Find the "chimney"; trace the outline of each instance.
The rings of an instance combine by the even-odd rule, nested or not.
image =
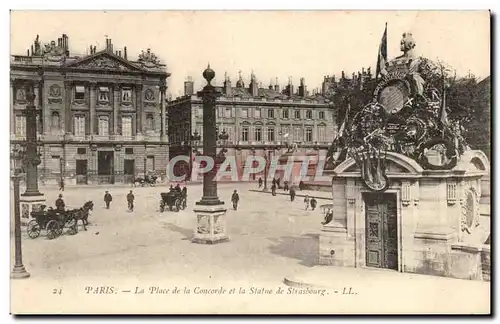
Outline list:
[[[96,52],[96,46],[94,46],[93,49],[93,54],[97,53]]]
[[[189,76],[187,79],[188,80],[184,82],[184,95],[189,95],[189,96],[194,94],[194,83],[192,79],[193,78]]]
[[[30,50],[28,48],[27,52],[27,56],[30,56]]]
[[[58,47],[62,47],[62,40],[63,39],[59,38],[57,40],[57,45]]]
[[[31,53],[33,56],[34,52],[34,48],[32,44],[31,46]],[[29,54],[28,55],[29,57]]]
[[[119,49],[118,54],[121,58],[122,56],[122,51],[120,50]]]
[[[289,82],[286,88],[286,94],[291,97],[294,93],[294,88],[292,83],[292,79],[293,78],[289,77]]]
[[[250,92],[251,96],[258,96],[258,86],[256,78],[254,73],[252,71],[251,77],[250,88]]]
[[[276,82],[274,86],[274,90],[279,93],[280,91],[280,87],[278,82],[278,78],[276,76]]]
[[[225,75],[224,88],[224,95],[228,97],[232,96],[232,88],[231,81],[226,71]]]
[[[298,95],[301,97],[306,97],[307,93],[305,84],[305,80],[306,79],[302,78],[300,80],[300,85],[298,91]]]
[[[67,35],[65,34],[63,34],[63,35],[65,42],[65,51],[67,56],[71,55],[70,54],[69,45],[69,39]]]
[[[341,74],[341,79],[344,80],[345,78],[345,73],[343,70]]]
[[[113,49],[112,40],[110,39],[106,39],[106,51],[111,52],[109,53],[113,53]]]
[[[127,59],[127,48],[125,45],[124,50],[124,59]]]
[[[115,51],[115,55],[118,56],[118,51],[119,50]]]

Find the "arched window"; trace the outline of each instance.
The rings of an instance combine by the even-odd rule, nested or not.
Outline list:
[[[153,114],[149,113],[146,117],[146,129],[149,130],[154,130],[154,118]]]
[[[55,111],[55,112],[52,113],[51,118],[51,128],[54,130],[58,130],[60,127],[60,117],[59,113]]]

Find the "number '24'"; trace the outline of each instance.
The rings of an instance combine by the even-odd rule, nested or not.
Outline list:
[[[62,293],[62,289],[53,289],[52,292],[52,294],[57,294],[61,295]]]

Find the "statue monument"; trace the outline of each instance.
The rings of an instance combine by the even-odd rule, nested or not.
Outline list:
[[[479,222],[479,199],[481,195],[481,177],[489,172],[489,162],[483,152],[470,149],[461,134],[461,129],[457,122],[447,119],[445,70],[444,65],[416,55],[415,51],[416,43],[411,33],[404,33],[401,42],[402,55],[388,62],[383,70],[373,93],[372,100],[358,110],[340,139],[335,142],[329,153],[331,160],[336,160],[332,170],[327,171],[332,177],[333,203],[333,216],[324,222],[320,236],[320,263],[356,267],[368,267],[387,268],[403,272],[411,272],[472,279],[481,279],[481,247],[486,237],[476,229]],[[340,158],[332,158],[333,152],[340,152]]]

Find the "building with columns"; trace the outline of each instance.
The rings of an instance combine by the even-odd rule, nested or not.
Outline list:
[[[336,113],[332,103],[318,92],[310,95],[306,88],[305,80],[301,79],[296,92],[291,79],[285,87],[281,90],[277,79],[267,87],[262,87],[252,72],[250,83],[246,86],[241,74],[234,87],[227,74],[223,86],[215,86],[221,94],[217,101],[217,125],[219,134],[224,131],[229,135],[226,156],[235,155],[239,173],[241,177],[244,164],[249,155],[264,156],[280,156],[287,151],[287,145],[298,143],[298,150],[306,154],[320,155],[326,153],[337,131]],[[168,103],[170,151],[168,155],[172,158],[179,155],[191,155],[194,148],[201,152],[203,137],[203,113],[202,102],[194,90],[196,86],[189,77],[185,84],[184,95]],[[179,175],[185,174],[190,165],[179,162],[175,164],[174,174]],[[202,138],[198,143],[193,143],[192,136],[196,131]]]
[[[105,48],[99,50],[94,46],[90,46],[85,55],[71,55],[68,36],[64,34],[58,39],[42,46],[38,35],[25,55],[12,55],[10,68],[11,114],[11,144],[24,144],[26,128],[26,85],[31,84],[36,92],[35,105],[39,112],[38,125],[38,144],[41,161],[38,174],[46,182],[57,182],[63,177],[66,183],[90,184],[95,183],[117,183],[130,182],[134,178],[150,171],[164,176],[168,159],[168,141],[166,115],[166,99],[167,79],[170,75],[166,70],[166,66],[148,49],[140,54],[137,60],[128,59],[127,47],[114,51],[111,39],[106,39]]]

